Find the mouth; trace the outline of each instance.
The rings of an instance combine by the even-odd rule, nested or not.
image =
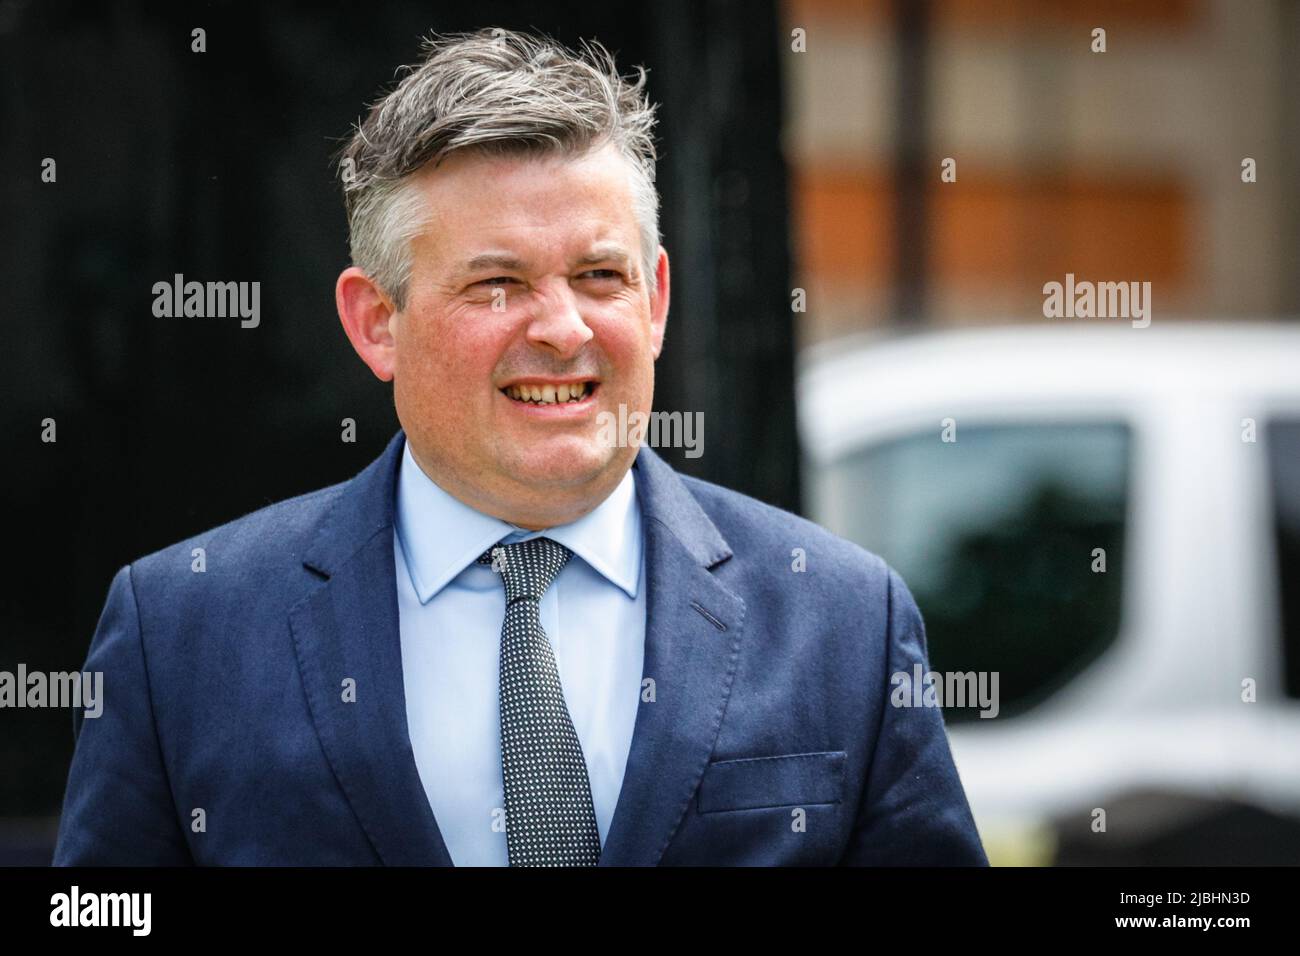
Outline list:
[[[595,380],[579,380],[561,381],[537,379],[528,381],[512,383],[499,389],[502,395],[517,405],[541,408],[550,407],[571,408],[590,404],[600,383]]]

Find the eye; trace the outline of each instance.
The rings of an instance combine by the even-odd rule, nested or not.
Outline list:
[[[479,285],[497,285],[516,281],[513,277],[505,276],[498,276],[482,280],[474,284]]]
[[[582,274],[582,278],[593,278],[600,279],[617,278],[621,277],[621,273],[613,269],[595,269]]]

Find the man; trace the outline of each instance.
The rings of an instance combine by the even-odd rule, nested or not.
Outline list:
[[[905,584],[878,558],[803,520],[712,484],[679,476],[650,449],[611,442],[599,426],[602,414],[649,412],[669,304],[669,258],[658,242],[652,107],[599,46],[574,54],[546,40],[495,30],[431,40],[426,59],[371,111],[341,158],[354,264],[336,282],[337,310],[354,349],[379,379],[392,382],[401,430],[381,457],[351,481],[273,506],[136,562],[116,575],[85,668],[105,672],[106,704],[98,720],[81,720],[56,853],[58,864],[986,864],[937,709],[890,706],[891,675],[926,663],[923,624]],[[793,548],[806,554],[806,571],[791,568]]]

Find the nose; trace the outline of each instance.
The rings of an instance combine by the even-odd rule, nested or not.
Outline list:
[[[562,358],[569,358],[576,354],[595,335],[580,313],[574,293],[567,282],[561,281],[549,287],[539,300],[529,320],[526,336],[530,343],[551,348]]]

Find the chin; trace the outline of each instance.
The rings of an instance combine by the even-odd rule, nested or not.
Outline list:
[[[551,442],[522,451],[507,467],[512,474],[529,476],[529,484],[559,488],[580,487],[595,482],[618,466],[623,454],[634,449],[610,449],[587,440]]]

